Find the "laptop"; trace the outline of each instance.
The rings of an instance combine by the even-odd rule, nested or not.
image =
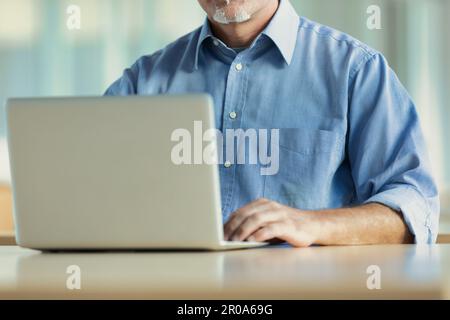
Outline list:
[[[255,242],[224,242],[218,168],[217,164],[180,164],[174,161],[174,133],[184,130],[192,134],[191,148],[200,148],[195,143],[194,123],[201,123],[203,131],[214,129],[213,101],[208,95],[179,95],[175,96],[153,96],[9,99],[7,103],[7,134],[10,156],[17,244],[23,247],[42,250],[80,250],[181,249],[218,250],[258,247],[266,244]]]

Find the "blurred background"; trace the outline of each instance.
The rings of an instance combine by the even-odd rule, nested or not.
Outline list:
[[[5,124],[4,103],[8,97],[78,95],[101,95],[112,82],[120,76],[124,68],[130,65],[142,55],[151,53],[202,24],[205,15],[194,0],[0,0],[0,230],[12,228],[9,166],[5,138]],[[449,191],[450,183],[450,128],[447,124],[450,120],[450,0],[291,0],[300,15],[346,32],[368,44],[384,54],[417,104],[429,148],[433,169],[441,191],[442,221],[441,229],[450,234],[446,221],[450,211]],[[369,30],[366,25],[369,15],[366,11],[370,5],[378,5],[381,10],[381,30]],[[81,29],[69,30],[66,24],[69,17],[67,10],[71,5],[77,5],[81,10]]]

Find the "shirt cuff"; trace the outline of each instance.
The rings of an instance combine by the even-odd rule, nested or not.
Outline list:
[[[438,217],[438,213],[432,216],[433,213],[424,197],[415,189],[411,187],[398,187],[378,193],[364,202],[364,204],[373,203],[379,203],[385,205],[398,212],[402,213],[404,220],[410,231],[415,237],[415,243],[420,244],[431,244],[435,242],[437,237],[437,222],[432,221],[434,216]]]

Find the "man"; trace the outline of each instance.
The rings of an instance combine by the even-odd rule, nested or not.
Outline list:
[[[286,241],[294,246],[379,244],[384,243],[432,243],[436,240],[439,216],[438,193],[431,174],[423,138],[414,104],[381,54],[347,35],[298,16],[288,0],[198,0],[208,17],[203,26],[152,55],[142,57],[107,90],[108,95],[138,95],[206,92],[212,96],[215,104],[216,124],[220,130],[243,128],[279,128],[279,172],[271,176],[263,176],[252,166],[226,164],[220,167],[221,188],[226,238],[231,240]]]

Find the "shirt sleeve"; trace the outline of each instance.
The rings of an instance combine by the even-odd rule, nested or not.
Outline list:
[[[122,96],[133,95],[137,94],[137,88],[138,72],[139,68],[138,67],[138,63],[136,63],[129,68],[125,69],[121,77],[112,84],[106,91],[104,95],[107,96]]]
[[[401,213],[408,228],[415,237],[416,243],[434,243],[437,237],[439,217],[439,202],[437,188],[432,176],[428,156],[415,105],[393,71],[388,65],[384,57],[379,54],[375,54],[365,60],[350,78],[349,106],[348,117],[349,123],[348,146],[348,154],[357,196],[358,203],[381,203]]]

